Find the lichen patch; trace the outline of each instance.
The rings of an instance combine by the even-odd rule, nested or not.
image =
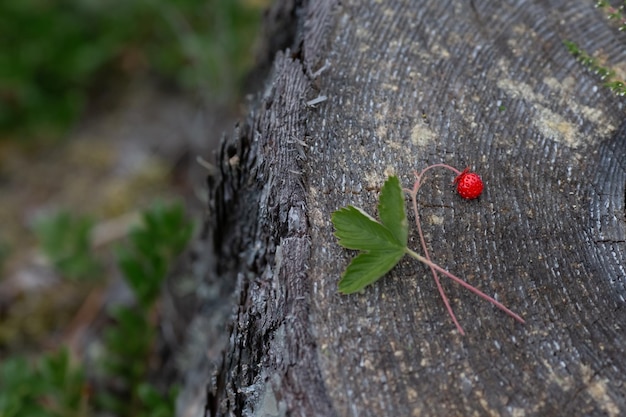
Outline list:
[[[564,118],[563,116],[551,110],[543,104],[545,100],[543,96],[535,93],[530,85],[508,79],[503,79],[498,81],[498,87],[505,91],[508,95],[514,98],[523,99],[535,108],[536,114],[533,118],[532,122],[535,127],[545,137],[573,148],[579,147],[583,142],[578,126]]]
[[[563,143],[573,148],[579,147],[582,143],[582,139],[577,126],[563,118],[562,116],[539,104],[534,104],[539,117],[535,118],[534,123],[535,127],[541,132],[543,136],[552,140]]]
[[[411,141],[416,147],[423,148],[429,145],[436,138],[436,134],[426,125],[422,121],[418,121],[411,130]]]
[[[577,101],[572,100],[568,102],[574,112],[582,115],[587,120],[591,122],[597,127],[596,131],[603,137],[608,137],[614,132],[616,128],[609,120],[601,110],[592,107],[579,104]],[[570,96],[574,94],[576,87],[576,80],[572,77],[569,76],[560,81],[554,77],[545,77],[544,82],[550,89],[564,97]]]
[[[609,122],[604,113],[599,109],[587,106],[580,106],[576,109],[588,120],[594,123],[597,127],[597,131],[601,136],[606,137],[611,136],[616,129],[616,128],[613,124]]]
[[[589,367],[583,364],[581,367],[582,374],[584,379],[589,379],[587,386],[587,391],[597,404],[611,417],[616,417],[620,415],[620,411],[619,408],[608,394],[607,383],[607,378],[600,378],[596,377],[593,370]]]
[[[384,181],[383,177],[376,171],[370,171],[366,173],[365,172],[364,177],[367,189],[374,189],[378,187],[383,186],[382,185]]]
[[[444,218],[440,216],[435,215],[431,215],[429,218],[431,224],[438,225],[442,225],[444,221]]]

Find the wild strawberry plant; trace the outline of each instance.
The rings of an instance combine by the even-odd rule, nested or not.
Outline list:
[[[440,295],[458,331],[465,334],[455,315],[439,279],[439,273],[444,275],[475,294],[491,303],[521,323],[525,323],[522,318],[492,297],[454,275],[432,261],[429,254],[421,226],[417,201],[417,195],[422,184],[424,175],[433,168],[444,168],[456,173],[455,183],[460,196],[466,199],[478,198],[483,189],[483,182],[479,175],[468,170],[461,171],[446,164],[436,164],[427,167],[419,173],[415,172],[416,180],[412,189],[402,189],[398,177],[392,176],[387,179],[381,190],[378,207],[380,222],[361,209],[350,205],[333,212],[332,220],[338,242],[343,248],[361,251],[348,266],[342,276],[338,286],[340,292],[346,294],[354,293],[373,283],[390,271],[404,256],[408,255],[429,266]],[[404,192],[410,194],[418,233],[424,256],[408,248],[408,223],[405,208]]]

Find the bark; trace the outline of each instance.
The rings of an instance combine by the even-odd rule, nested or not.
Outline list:
[[[233,313],[226,328],[224,351],[207,391],[206,416],[318,416],[621,415],[626,412],[626,313],[626,212],[626,129],[623,100],[610,92],[566,50],[563,40],[571,40],[617,69],[626,62],[625,35],[588,1],[540,0],[498,2],[397,0],[360,2],[327,0],[312,2],[278,2],[274,8],[295,22],[291,47],[277,52],[265,85],[247,118],[222,145],[218,158],[219,171],[210,178],[210,215],[207,225],[211,250],[203,255],[216,260],[207,278],[224,283]],[[461,336],[449,318],[427,267],[406,257],[390,273],[358,295],[338,295],[336,282],[354,254],[337,246],[330,220],[333,211],[350,203],[374,214],[380,188],[388,174],[397,174],[406,188],[412,185],[414,171],[436,163],[475,168],[487,185],[479,200],[465,201],[455,195],[449,171],[433,172],[419,194],[420,213],[433,260],[507,305],[527,319],[524,326],[444,277],[444,288],[467,335]],[[413,227],[409,245],[420,253],[419,240]],[[328,99],[312,107],[306,102],[322,95]]]

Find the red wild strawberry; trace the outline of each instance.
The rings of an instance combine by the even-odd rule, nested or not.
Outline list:
[[[454,181],[457,185],[457,191],[459,195],[463,198],[468,199],[474,199],[480,196],[484,187],[483,182],[479,175],[473,172],[469,172],[469,168],[467,168],[459,175],[458,175]]]

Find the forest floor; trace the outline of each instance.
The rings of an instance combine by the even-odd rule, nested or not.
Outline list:
[[[62,140],[42,147],[27,147],[9,142],[0,145],[0,193],[2,200],[0,207],[0,244],[4,252],[0,283],[0,358],[17,353],[33,353],[66,344],[76,350],[85,344],[84,333],[105,310],[108,302],[128,296],[115,269],[112,254],[114,247],[140,219],[140,212],[157,202],[181,201],[197,227],[202,223],[206,197],[206,169],[197,162],[197,157],[212,162],[212,151],[219,142],[221,135],[236,117],[237,111],[218,106],[199,105],[189,97],[179,93],[167,92],[150,82],[139,81],[132,84],[109,106],[88,113],[77,127]],[[38,219],[52,215],[62,209],[74,215],[88,215],[95,223],[92,239],[94,250],[107,257],[108,287],[104,292],[87,285],[62,279],[39,249],[33,227]],[[101,295],[93,298],[94,291]]]

